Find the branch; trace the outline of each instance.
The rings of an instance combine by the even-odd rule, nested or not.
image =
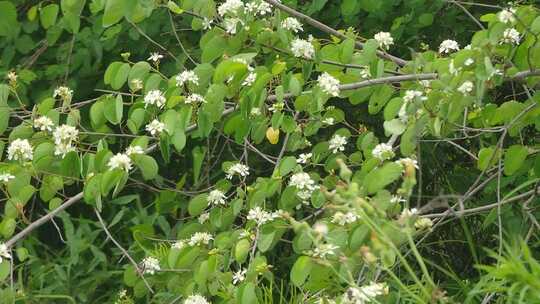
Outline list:
[[[104,231],[111,240],[116,246],[116,247],[120,249],[123,255],[132,263],[136,270],[136,271],[143,281],[147,288],[151,293],[155,293],[145,278],[143,273],[136,262],[129,254],[120,244],[120,243],[116,241],[108,229],[98,210],[94,207],[94,211]]]
[[[342,33],[312,18],[297,11],[275,0],[263,0],[266,2],[295,17],[300,19],[304,21],[310,25],[318,29],[331,35],[345,39],[350,38]],[[389,60],[395,63],[400,66],[405,66],[408,62],[408,61],[381,51],[377,51],[377,55],[382,58]],[[356,48],[360,49],[364,49],[364,44],[358,41],[355,41]]]

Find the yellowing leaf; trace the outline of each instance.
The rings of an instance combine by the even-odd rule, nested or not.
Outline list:
[[[271,144],[277,144],[279,141],[279,137],[280,133],[279,129],[274,129],[271,127],[269,127],[266,132],[266,136],[268,140]]]

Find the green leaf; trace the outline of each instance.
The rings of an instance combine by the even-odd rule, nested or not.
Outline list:
[[[2,135],[7,128],[9,124],[10,112],[8,107],[0,107],[0,135]]]
[[[118,124],[121,122],[123,114],[123,102],[122,97],[119,93],[115,99],[111,98],[108,98],[104,103],[104,108],[103,113],[106,119],[113,124]]]
[[[156,177],[158,173],[158,165],[154,158],[148,155],[134,155],[133,158],[134,162],[136,165],[141,171],[144,180],[148,180],[152,179]]]
[[[110,85],[114,90],[118,90],[123,87],[123,86],[127,80],[131,69],[128,63],[122,63],[116,70],[115,68],[115,72],[110,80],[111,81]]]
[[[386,132],[393,135],[401,135],[406,129],[406,125],[399,119],[393,119],[389,121],[385,121],[383,125]]]
[[[298,287],[301,287],[307,279],[313,267],[313,263],[310,257],[304,256],[300,256],[296,261],[293,266],[291,270],[290,276],[292,283]]]
[[[18,32],[18,28],[20,27],[19,23],[17,20],[17,10],[16,6],[12,2],[14,1],[0,1],[0,36],[11,36]],[[0,104],[3,103],[2,98],[0,92]]]
[[[251,245],[250,241],[246,239],[242,239],[236,244],[235,248],[234,255],[236,261],[240,264],[241,264],[246,260],[248,256],[250,251]]]
[[[512,175],[521,168],[525,161],[528,155],[528,151],[527,147],[520,145],[514,145],[510,147],[505,153],[504,164],[504,173],[507,175]]]
[[[188,206],[188,210],[189,214],[193,216],[197,216],[203,213],[203,212],[208,206],[208,194],[204,193],[196,196],[191,199]]]
[[[197,183],[199,179],[200,174],[202,165],[205,157],[206,151],[207,150],[203,147],[196,147],[192,150],[193,160],[193,166],[194,174],[193,172],[194,179],[194,183]]]
[[[258,304],[258,300],[255,291],[255,285],[251,282],[249,282],[245,284],[245,285],[242,289],[242,291],[241,304]]]
[[[10,261],[6,259],[2,259],[4,260],[0,263],[0,281],[4,281],[9,275],[11,271]]]
[[[389,162],[382,166],[383,167],[376,168],[369,173],[364,180],[366,189],[367,189],[368,193],[372,194],[377,192],[396,180],[402,175],[402,166],[393,162]]]
[[[56,23],[57,16],[59,11],[59,6],[56,4],[50,4],[40,9],[40,20],[43,27],[43,28],[47,29]]]
[[[281,160],[278,168],[280,177],[281,176],[284,176],[291,172],[295,167],[296,165],[296,158],[292,156],[288,156],[286,157],[285,157]]]
[[[104,27],[108,27],[115,24],[121,20],[124,16],[128,8],[134,4],[127,0],[106,0],[105,9],[103,17],[102,23]]]
[[[134,89],[132,82],[133,80],[137,79],[143,81],[146,79],[151,68],[150,64],[144,61],[140,61],[142,62],[138,62],[132,66],[128,76],[128,85],[130,89]]]
[[[380,85],[371,96],[369,103],[368,110],[369,114],[373,115],[378,113],[386,104],[392,96],[394,92],[393,88],[389,85]]]
[[[80,164],[81,164],[78,153],[74,151],[71,151],[65,155],[61,162],[61,173],[62,175],[67,177],[78,178],[80,175]]]
[[[498,158],[495,154],[495,148],[493,147],[488,147],[486,148],[482,148],[479,152],[478,157],[478,161],[477,165],[479,170],[485,170],[490,166],[494,165],[498,160]]]

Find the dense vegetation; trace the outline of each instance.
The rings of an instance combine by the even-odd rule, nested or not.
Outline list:
[[[365,303],[540,303],[539,225],[540,140],[540,10],[535,1],[367,0],[173,0],[72,0],[50,1],[0,0],[0,184],[1,194],[0,255],[0,303],[250,303],[360,304]]]

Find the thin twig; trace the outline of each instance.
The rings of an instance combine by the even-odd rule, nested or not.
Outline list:
[[[153,294],[154,292],[150,285],[145,278],[143,272],[139,267],[137,263],[130,255],[112,235],[108,229],[98,210],[94,207],[94,211],[102,227],[102,228],[107,235],[108,237],[122,253],[132,264],[135,268],[138,274],[141,278],[149,291]]]

